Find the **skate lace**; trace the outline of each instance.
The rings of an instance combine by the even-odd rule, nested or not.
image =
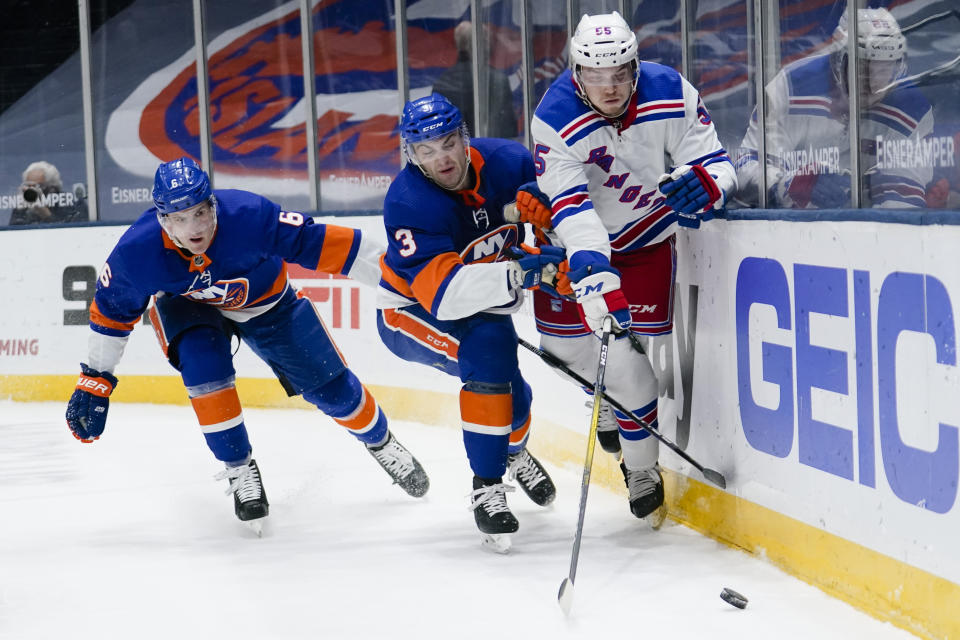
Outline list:
[[[404,479],[415,470],[413,455],[403,447],[391,436],[390,440],[383,446],[378,449],[370,449],[371,453],[386,470],[392,475],[401,479]]]
[[[659,483],[659,479],[654,468],[638,470],[627,469],[627,484],[629,492],[629,499],[632,500],[637,497],[645,495],[654,491]]]
[[[215,476],[216,480],[229,479],[230,483],[224,494],[236,493],[238,498],[242,502],[260,498],[262,494],[262,486],[259,475],[258,470],[255,466],[250,464],[233,467],[229,467]]]
[[[598,421],[598,431],[613,431],[619,429],[619,424],[612,408],[608,403],[602,401]],[[592,410],[593,406],[593,400],[589,400],[584,404]]]
[[[471,504],[467,510],[474,510],[481,506],[487,514],[492,515],[505,512],[509,513],[509,509],[506,501],[505,493],[515,491],[513,486],[503,483],[498,484],[483,486],[471,492],[468,496],[472,498]]]
[[[528,488],[532,488],[546,480],[546,476],[542,473],[526,450],[524,450],[510,458],[509,468],[509,479],[513,480],[517,479]]]

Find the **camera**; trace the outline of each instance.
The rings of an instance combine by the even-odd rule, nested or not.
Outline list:
[[[42,189],[38,186],[31,185],[23,189],[23,197],[29,206],[36,206],[41,203],[42,198],[44,194]]]

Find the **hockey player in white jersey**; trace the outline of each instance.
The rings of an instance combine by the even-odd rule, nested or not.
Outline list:
[[[547,231],[552,241],[565,246],[569,260],[569,280],[576,297],[576,303],[535,292],[534,308],[542,346],[589,380],[596,372],[600,344],[593,333],[610,314],[619,337],[611,344],[606,368],[606,392],[648,423],[657,426],[658,383],[648,358],[630,346],[626,331],[644,337],[671,333],[676,255],[674,237],[677,223],[696,228],[736,190],[736,173],[696,89],[674,69],[638,59],[636,36],[617,12],[583,16],[570,43],[570,69],[561,74],[546,92],[531,123],[538,185],[529,186],[530,197],[519,196],[517,206],[522,218]],[[621,457],[631,512],[640,519],[652,515],[651,524],[662,523],[664,496],[658,461],[658,440],[604,403],[598,432],[602,448]]]
[[[849,92],[847,85],[847,21],[845,13],[835,31],[833,51],[797,61],[783,68],[766,87],[766,159],[768,206],[791,208],[836,208],[850,206]],[[925,188],[932,178],[932,163],[923,160],[922,141],[934,130],[931,104],[917,88],[901,82],[906,72],[907,43],[897,22],[887,9],[858,9],[858,56],[860,91],[861,170],[864,175],[864,201],[868,206],[888,208],[925,207]],[[743,149],[737,163],[740,191],[736,198],[751,206],[758,204],[759,163],[758,155],[760,128],[754,111],[742,145]]]

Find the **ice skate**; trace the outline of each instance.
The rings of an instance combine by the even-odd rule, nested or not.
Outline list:
[[[498,553],[507,553],[511,546],[510,534],[516,532],[519,527],[519,523],[510,511],[506,501],[505,493],[515,490],[512,486],[502,483],[500,479],[484,479],[474,475],[473,482],[473,492],[469,495],[472,500],[469,509],[473,510],[477,526],[481,533],[481,540],[484,547]]]
[[[389,433],[386,442],[376,447],[367,446],[367,449],[393,480],[397,484],[408,494],[413,497],[422,497],[429,488],[429,478],[420,464],[407,449],[397,441],[393,434]]]
[[[629,470],[622,461],[620,467],[624,475],[625,483],[629,491],[629,502],[631,512],[638,518],[645,519],[652,528],[658,529],[662,526],[667,514],[664,498],[663,481],[658,465],[640,470]]]
[[[261,537],[263,521],[269,513],[269,503],[263,487],[262,480],[256,461],[252,459],[246,464],[227,468],[215,476],[216,479],[228,479],[230,483],[225,493],[233,493],[236,516]]]
[[[551,503],[556,497],[556,488],[549,475],[542,465],[524,448],[523,450],[515,454],[508,455],[509,480],[516,480],[526,495],[536,504],[540,506],[545,506]]]
[[[598,419],[597,434],[597,438],[603,450],[612,454],[619,459],[621,451],[619,435],[619,426],[613,409],[609,403],[602,400]],[[592,398],[585,405],[592,410],[593,404]]]

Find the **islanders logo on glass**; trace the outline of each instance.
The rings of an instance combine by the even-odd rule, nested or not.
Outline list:
[[[207,45],[213,167],[218,188],[236,187],[285,196],[308,193],[306,115],[299,2],[293,0],[216,36]],[[312,12],[316,99],[318,167],[324,201],[349,207],[369,203],[379,206],[390,182],[400,168],[396,60],[391,3],[353,2],[320,2]],[[182,156],[201,157],[199,104],[193,47],[188,48],[177,60],[147,77],[109,117],[106,148],[118,165],[136,174],[151,178],[159,162]],[[457,21],[452,17],[410,37],[410,81],[412,97],[427,93],[434,78],[457,60],[452,31]]]

